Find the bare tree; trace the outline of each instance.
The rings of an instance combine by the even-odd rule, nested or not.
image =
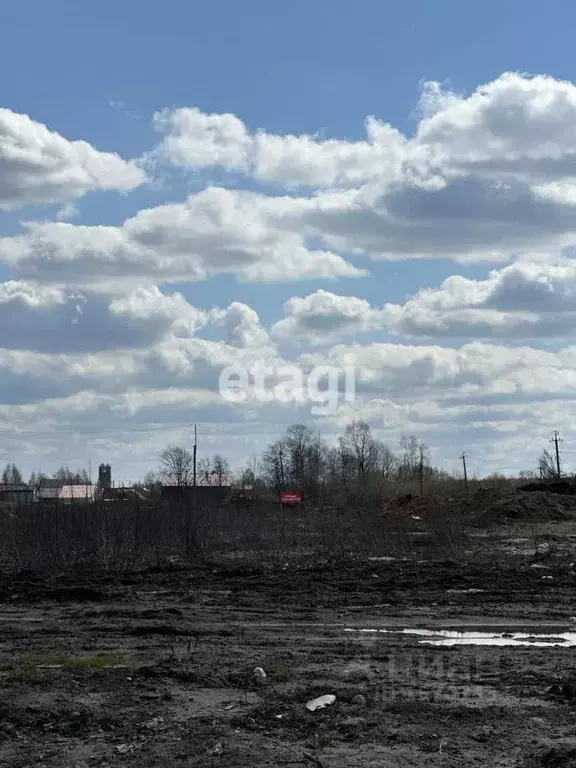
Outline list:
[[[213,470],[211,460],[208,458],[202,458],[198,463],[198,481],[200,485],[208,486],[212,485],[213,481]]]
[[[398,470],[399,478],[403,480],[411,480],[415,479],[419,476],[420,460],[420,443],[414,435],[402,435],[400,442],[400,447],[401,453],[399,466]]]
[[[163,479],[167,484],[182,487],[191,485],[193,478],[193,458],[191,453],[186,449],[180,446],[170,445],[160,455],[160,473]]]
[[[324,464],[324,475],[325,479],[328,484],[337,484],[341,478],[341,468],[342,470],[341,454],[338,448],[334,447],[330,447],[326,449]]]
[[[304,485],[308,492],[316,495],[319,491],[323,481],[326,464],[326,457],[328,448],[324,440],[318,432],[313,432],[312,436],[308,449],[306,458],[305,481]]]
[[[280,440],[268,446],[262,457],[262,463],[265,475],[272,486],[278,491],[282,490],[285,486],[287,457],[287,448],[284,440]]]
[[[552,454],[544,448],[538,460],[538,465],[541,479],[547,481],[552,480],[556,480],[558,476],[556,462]]]
[[[287,455],[286,474],[292,484],[300,488],[305,488],[308,493],[316,493],[322,474],[327,448],[319,433],[302,424],[295,424],[288,428],[285,441]]]
[[[377,443],[377,450],[378,454],[377,459],[378,468],[381,476],[386,482],[391,482],[396,476],[398,468],[398,458],[389,447],[389,446],[383,443]]]
[[[288,464],[290,479],[293,483],[300,486],[303,484],[306,467],[306,461],[313,434],[307,426],[302,424],[295,424],[288,428],[285,441],[288,457]]]
[[[359,478],[363,478],[367,472],[374,470],[377,465],[378,451],[378,447],[377,443],[373,437],[369,426],[366,422],[360,421],[355,421],[346,427],[345,434],[340,439],[340,445],[343,456],[347,457],[347,461],[354,465]]]
[[[258,479],[259,463],[258,455],[253,454],[248,465],[244,469],[240,471],[238,478],[240,485],[244,487],[248,486],[253,487],[256,483]]]
[[[231,472],[230,464],[225,458],[218,454],[215,454],[213,458],[212,465],[213,467],[212,472],[216,485],[221,486],[225,485],[228,482]]]
[[[153,488],[161,485],[161,478],[159,473],[152,471],[154,470],[149,470],[144,477],[143,482],[144,487]]]
[[[54,478],[68,484],[88,484],[90,481],[89,474],[86,469],[82,469],[76,473],[70,470],[68,466],[61,466],[54,474]]]
[[[246,467],[238,473],[237,478],[237,482],[242,488],[253,487],[255,483],[255,477],[253,471],[251,467]]]

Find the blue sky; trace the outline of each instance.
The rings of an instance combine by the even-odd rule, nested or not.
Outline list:
[[[352,345],[361,358],[360,389],[382,382],[378,397],[319,426],[334,438],[347,418],[367,418],[382,439],[394,444],[402,432],[413,432],[430,445],[435,459],[450,468],[461,447],[476,455],[479,468],[515,470],[535,464],[534,452],[573,400],[572,303],[576,293],[572,255],[576,171],[571,171],[576,113],[576,69],[572,54],[576,9],[559,2],[357,2],[162,2],[85,3],[23,0],[0,9],[0,66],[4,72],[1,107],[9,111],[0,127],[0,312],[5,337],[0,343],[6,385],[2,428],[8,435],[0,460],[15,460],[28,470],[44,464],[112,459],[122,476],[134,477],[153,464],[163,442],[190,439],[175,423],[204,423],[213,450],[227,451],[235,466],[279,434],[294,414],[279,410],[237,415],[229,429],[235,440],[220,440],[214,374],[221,360],[258,352],[294,361],[318,354],[333,362]],[[554,382],[545,411],[528,423],[519,402],[531,393],[541,401],[548,376]],[[125,425],[125,439],[110,442],[106,419]],[[213,231],[196,237],[205,220],[222,221],[222,242]],[[110,359],[110,339],[97,341],[97,329],[118,338],[118,358]],[[27,160],[15,162],[11,152],[14,136],[21,137]],[[33,136],[43,126],[63,138],[67,146]],[[366,144],[366,118],[374,116],[379,137]],[[502,399],[480,415],[474,409],[488,396]],[[31,330],[40,322],[49,330],[40,345]],[[214,159],[213,130],[228,159]],[[77,141],[87,142],[95,155],[80,158]],[[283,275],[283,264],[301,247],[301,255]],[[85,330],[86,348],[79,351],[77,328]],[[453,397],[468,398],[466,407],[454,411]],[[153,117],[164,109],[167,123],[155,126]],[[465,426],[468,445],[453,447]],[[147,424],[155,438],[136,440]],[[79,410],[87,419],[75,423],[69,413]],[[34,433],[43,435],[42,449],[34,448]],[[421,103],[422,94],[432,94],[432,106]],[[506,398],[519,394],[515,412]],[[93,448],[99,424],[103,443]],[[417,381],[424,369],[428,390]],[[19,114],[35,122],[26,128]]]
[[[569,78],[574,66],[569,55],[576,10],[555,4],[490,2],[468,6],[460,2],[361,3],[270,3],[265,0],[206,4],[168,0],[159,7],[151,2],[80,4],[58,0],[49,4],[25,1],[1,12],[5,33],[0,51],[0,67],[17,75],[3,85],[4,104],[30,115],[69,138],[89,141],[100,149],[131,157],[148,151],[157,138],[149,122],[153,112],[170,106],[195,105],[204,112],[233,112],[252,128],[281,133],[320,133],[325,137],[361,139],[366,116],[373,114],[411,135],[417,125],[416,108],[422,80],[438,80],[457,90],[469,90],[509,69],[548,73]],[[86,223],[120,223],[141,208],[178,198],[195,180],[173,178],[169,189],[135,191],[124,201],[116,196],[85,198],[78,206]],[[362,294],[374,301],[404,299],[419,282],[410,263],[377,269],[379,281],[365,280]],[[257,286],[245,294],[265,312],[291,291],[281,286],[269,303]],[[212,293],[238,294],[237,284],[231,280],[202,288],[201,304],[212,301]],[[452,274],[450,262],[426,265],[426,269],[437,281]],[[7,217],[3,231],[17,231],[19,214]],[[553,7],[562,13],[563,23],[559,29]],[[480,271],[469,267],[466,274],[477,275]]]
[[[69,135],[100,141],[103,148],[123,152],[148,148],[148,136],[124,126],[119,115],[103,113],[110,100],[123,100],[131,110],[144,117],[160,107],[193,103],[208,112],[231,111],[251,123],[273,131],[298,132],[326,129],[340,137],[359,135],[365,115],[375,113],[409,131],[420,79],[449,80],[456,89],[469,89],[508,70],[549,73],[565,79],[573,74],[572,46],[576,10],[563,2],[488,1],[471,5],[457,1],[386,3],[376,1],[309,3],[299,0],[281,5],[262,1],[199,3],[171,0],[161,3],[126,1],[120,4],[105,0],[96,4],[23,0],[2,8],[2,66],[14,75],[3,87],[4,98],[16,111],[33,112],[45,123],[65,122]]]

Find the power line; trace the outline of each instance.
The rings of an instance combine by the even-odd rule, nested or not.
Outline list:
[[[552,441],[555,445],[556,464],[557,470],[557,477],[559,481],[561,478],[561,469],[559,449],[559,442],[564,442],[559,436],[559,432],[555,430],[553,438],[549,439],[551,443]]]
[[[193,486],[196,487],[197,477],[197,424],[194,424],[194,435],[193,458]]]
[[[468,489],[468,483],[467,466],[466,462],[467,456],[465,452],[462,452],[461,456],[460,456],[463,466],[463,470],[464,478],[466,489]]]
[[[419,447],[420,457],[419,469],[420,491],[420,495],[423,496],[423,488],[424,466],[424,447],[421,443]]]

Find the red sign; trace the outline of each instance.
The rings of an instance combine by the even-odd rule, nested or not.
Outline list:
[[[280,504],[292,505],[299,504],[302,502],[302,492],[280,492]]]

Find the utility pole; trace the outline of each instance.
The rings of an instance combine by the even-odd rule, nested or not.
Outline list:
[[[420,495],[423,495],[423,479],[424,471],[423,473],[424,465],[424,447],[421,443],[419,447],[420,455],[419,469],[420,491]]]
[[[557,472],[557,477],[559,481],[561,478],[561,470],[559,450],[559,442],[564,442],[559,436],[558,431],[554,431],[554,437],[549,441],[555,443],[555,449]]]
[[[197,426],[195,423],[194,428],[194,435],[193,458],[193,486],[196,487],[197,481]]]
[[[463,471],[466,490],[468,490],[468,483],[467,468],[466,461],[467,457],[464,451],[463,453],[462,451],[461,458],[463,465]]]

